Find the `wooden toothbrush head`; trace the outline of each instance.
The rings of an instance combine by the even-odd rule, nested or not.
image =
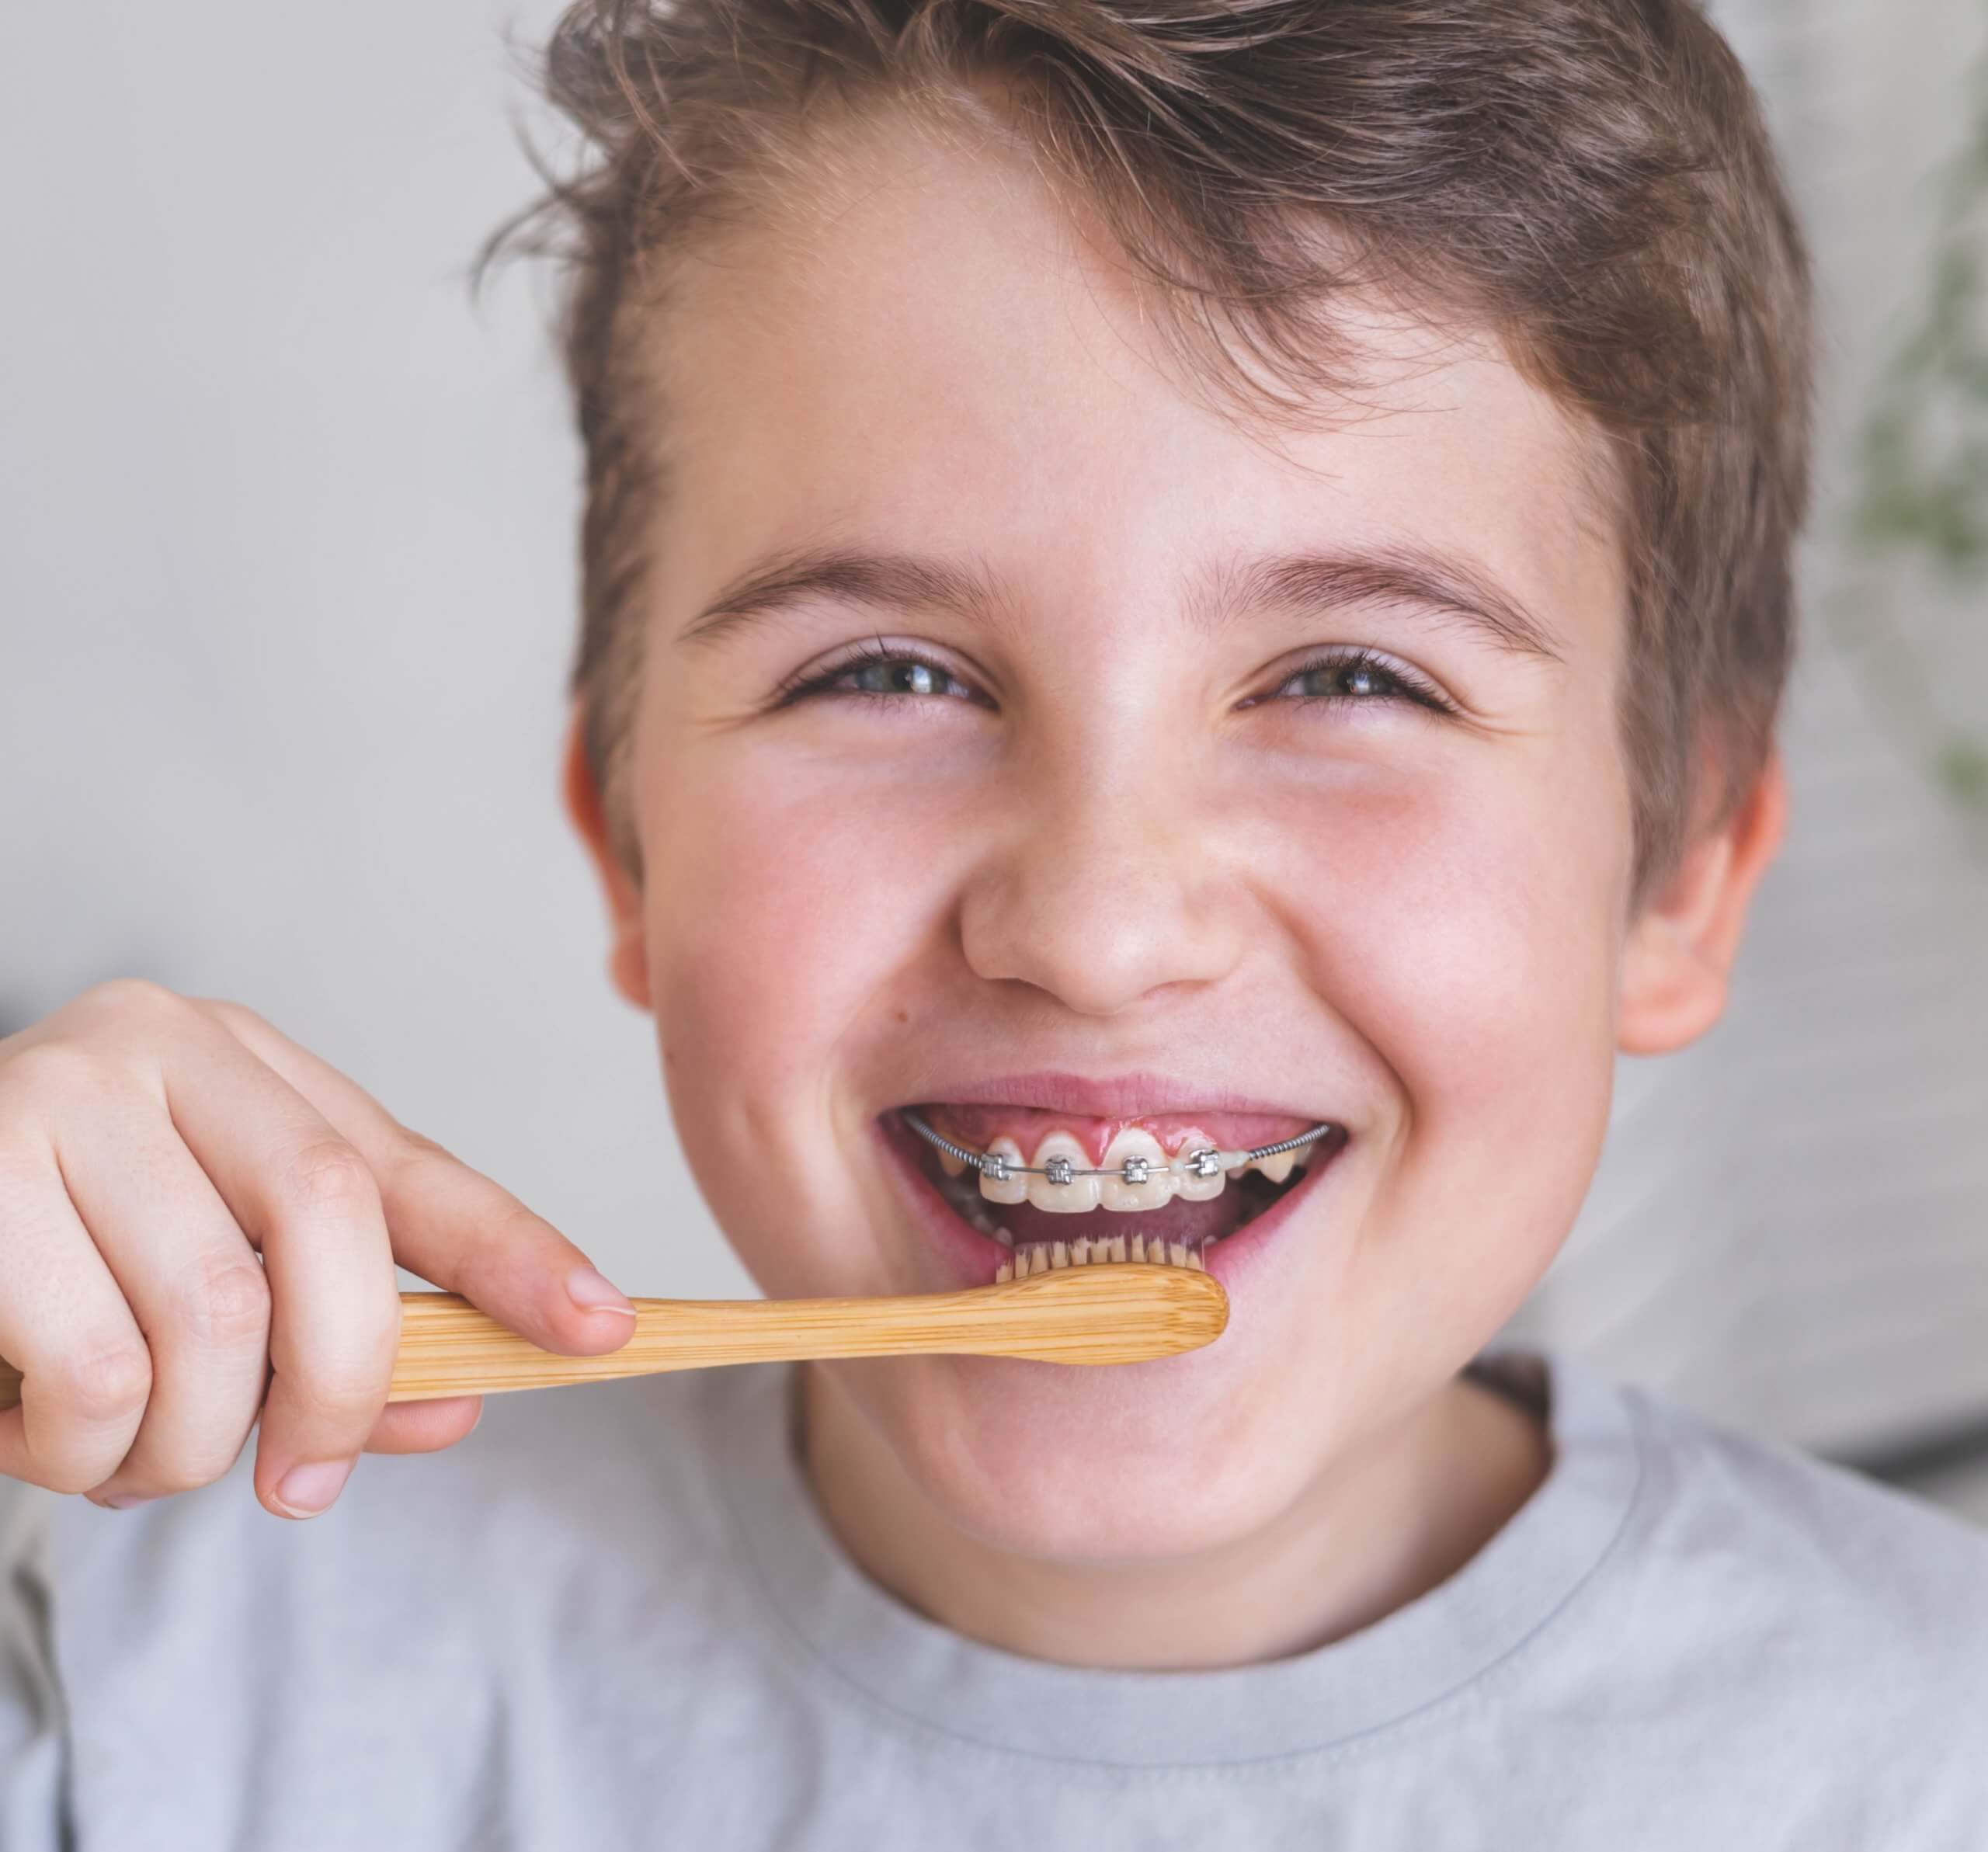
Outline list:
[[[998,1339],[978,1351],[1066,1364],[1106,1364],[1152,1360],[1204,1346],[1224,1332],[1229,1303],[1219,1280],[1205,1271],[1170,1264],[1127,1262],[1060,1267],[992,1284],[971,1294],[999,1312]]]

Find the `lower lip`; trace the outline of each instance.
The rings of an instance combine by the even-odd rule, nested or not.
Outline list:
[[[891,1169],[901,1177],[914,1207],[958,1287],[992,1284],[997,1267],[1013,1259],[1013,1250],[966,1224],[924,1173],[920,1160],[923,1146],[894,1110],[873,1121]],[[1308,1166],[1302,1178],[1251,1221],[1202,1251],[1207,1270],[1230,1292],[1258,1269],[1274,1235],[1336,1167],[1347,1145],[1342,1144],[1321,1164]]]

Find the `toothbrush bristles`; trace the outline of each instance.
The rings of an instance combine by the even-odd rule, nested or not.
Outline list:
[[[1034,1243],[1017,1250],[1013,1262],[1004,1261],[997,1268],[994,1283],[1000,1284],[1055,1269],[1076,1266],[1133,1263],[1166,1264],[1205,1272],[1208,1267],[1203,1251],[1179,1242],[1146,1241],[1143,1235],[1136,1232],[1128,1239],[1124,1235]]]

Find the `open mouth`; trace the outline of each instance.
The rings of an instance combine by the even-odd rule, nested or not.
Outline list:
[[[1204,1269],[1210,1252],[1315,1178],[1346,1144],[1347,1133],[1336,1125],[1314,1142],[1244,1163],[1192,1162],[1194,1152],[1214,1149],[1230,1157],[1305,1134],[1321,1121],[1272,1114],[1167,1114],[1126,1120],[1081,1119],[1025,1108],[931,1103],[907,1108],[947,1141],[1038,1173],[1064,1160],[1069,1177],[980,1169],[915,1136],[899,1112],[887,1115],[893,1142],[916,1166],[956,1222],[1006,1251],[998,1257],[995,1278],[1017,1277],[1062,1266],[1147,1260]]]

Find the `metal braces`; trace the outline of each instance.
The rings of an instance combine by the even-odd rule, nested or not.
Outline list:
[[[901,1117],[916,1134],[997,1183],[1019,1176],[1041,1175],[1056,1186],[1068,1185],[1078,1176],[1117,1176],[1131,1186],[1149,1182],[1153,1163],[1149,1157],[1129,1156],[1121,1167],[1076,1167],[1067,1156],[1053,1156],[1042,1166],[1023,1166],[999,1155],[975,1152],[946,1139],[909,1109],[901,1109]],[[1204,1180],[1223,1171],[1311,1144],[1336,1129],[1329,1122],[1320,1124],[1300,1135],[1242,1152],[1225,1152],[1206,1145],[1173,1161],[1175,1165],[1184,1162],[1187,1173]]]

